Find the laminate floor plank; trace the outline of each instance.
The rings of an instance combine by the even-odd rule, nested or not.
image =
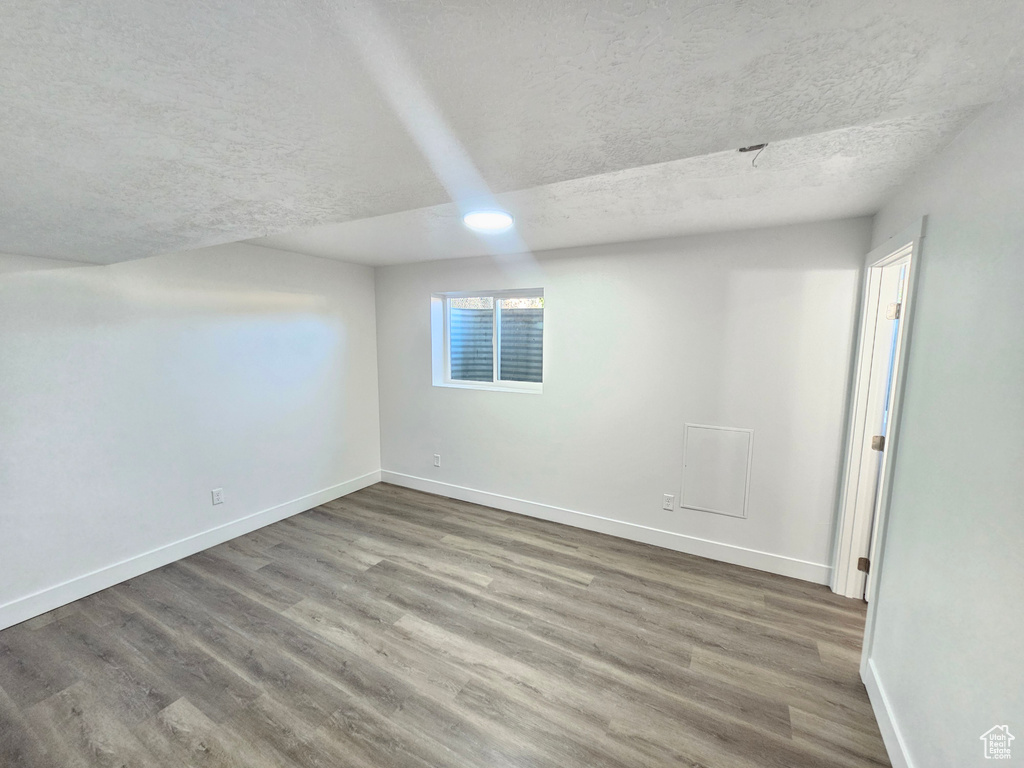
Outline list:
[[[421,573],[425,576],[455,583],[460,586],[485,588],[494,578],[488,571],[492,570],[489,565],[473,563],[470,558],[461,558],[439,557],[436,550],[432,551],[428,548],[418,549],[407,546],[396,546],[369,536],[358,539],[353,545],[378,557],[378,561],[385,560]]]
[[[456,698],[456,706],[488,720],[496,727],[502,728],[510,739],[527,737],[530,746],[553,758],[561,765],[576,765],[594,768],[631,768],[632,756],[610,751],[601,743],[603,734],[598,729],[574,722],[564,717],[554,718],[547,713],[504,693],[503,688],[474,680],[468,683]]]
[[[869,718],[874,728],[874,720],[866,694],[861,692],[848,675],[832,680],[827,671],[822,674],[807,674],[799,670],[782,671],[764,668],[732,657],[713,649],[694,648],[691,658],[691,668],[704,675],[745,687],[752,692],[771,697],[778,701],[812,711],[830,713],[837,722],[857,723]]]
[[[252,766],[266,766],[270,768],[298,768],[305,764],[294,761],[273,746],[267,738],[254,736],[250,733],[244,733],[233,727],[234,723],[219,725],[210,720],[186,699],[182,698],[166,708],[152,719],[135,728],[133,734],[164,765],[180,765],[192,768],[246,768]]]
[[[41,741],[30,730],[22,711],[3,689],[0,689],[0,764],[6,768],[59,768],[59,764],[47,753]]]
[[[451,700],[471,678],[467,672],[454,665],[439,663],[437,657],[424,653],[403,634],[392,627],[367,628],[347,621],[344,615],[314,598],[309,598],[285,612],[288,617],[307,630],[338,647],[343,648],[409,682],[416,691],[441,700]]]
[[[246,545],[244,538],[233,540],[206,550],[203,554],[230,562],[241,568],[254,571],[270,562],[264,555],[265,547],[253,545]]]
[[[49,622],[39,629],[33,630],[22,624],[0,632],[0,686],[21,708],[26,708],[63,690],[79,680],[80,672],[70,659],[64,658],[54,652],[52,646],[39,642],[39,632],[45,632],[54,622]]]
[[[85,614],[60,619],[38,638],[50,651],[73,664],[96,698],[98,704],[118,718],[123,723],[130,725],[148,718],[180,697],[180,691],[154,668],[146,657],[131,646],[120,633],[95,624]]]
[[[135,612],[126,608],[115,587],[95,593],[72,604],[95,625],[101,627],[110,627],[123,621],[127,614]]]
[[[502,613],[496,604],[484,597],[458,595],[453,592],[440,595],[409,586],[396,567],[392,567],[390,581],[391,590],[388,599],[408,612],[395,626],[411,618],[420,619],[444,630],[461,639],[486,648],[510,660],[528,660],[529,667],[541,673],[570,674],[579,664],[581,657],[570,649],[543,641],[534,641],[524,630],[532,621],[531,616],[514,613]]]
[[[47,751],[65,768],[91,768],[96,765],[105,768],[155,768],[160,765],[159,759],[141,744],[124,722],[95,695],[95,691],[86,681],[79,681],[26,710],[26,720]]]
[[[779,642],[792,642],[809,651],[823,640],[833,645],[860,650],[864,625],[861,621],[861,634],[852,631],[847,621],[827,623],[782,610],[768,603],[750,602],[732,602],[705,600],[695,595],[677,596],[673,599],[663,599],[654,594],[647,594],[641,589],[625,590],[598,577],[591,592],[612,608],[631,611],[645,621],[671,630],[681,617],[696,612],[705,617],[703,623]]]
[[[858,670],[865,604],[834,595],[825,587],[380,483],[98,593],[0,632],[0,764],[5,768],[435,768],[661,768],[885,768],[889,763]]]
[[[257,568],[247,568],[230,559],[225,559],[216,554],[201,552],[182,561],[184,565],[239,592],[277,611],[283,611],[303,599],[303,594],[261,578],[257,573],[260,569],[276,561],[270,557]],[[256,565],[255,561],[250,561],[248,565]]]
[[[118,635],[144,656],[151,668],[172,686],[178,690],[208,717],[220,723],[259,695],[259,688],[250,684],[213,656],[194,644],[183,641],[181,636],[141,613],[136,613],[125,620],[117,629]]]
[[[314,597],[331,606],[333,610],[343,614],[349,622],[356,621],[374,624],[392,624],[403,612],[385,600],[386,596],[377,592],[361,578],[361,574],[340,580],[335,570],[328,565],[303,561],[276,562],[257,571],[261,577],[284,585],[309,597]]]
[[[349,745],[338,739],[324,738],[319,725],[315,726],[303,719],[288,706],[271,695],[265,695],[254,701],[228,724],[228,730],[249,744],[263,744],[289,759],[295,765],[305,768],[370,768],[370,764],[352,754]],[[262,765],[259,761],[250,760],[249,765]]]
[[[307,721],[316,724],[323,723],[345,702],[347,694],[300,661],[285,653],[274,643],[261,643],[236,631],[207,611],[203,602],[190,600],[188,596],[140,590],[137,584],[130,589],[120,586],[127,602],[141,612],[177,631],[183,643],[193,644],[214,656],[249,683],[273,694],[284,701]]]
[[[554,624],[570,620],[575,624],[600,633],[604,625],[610,633],[622,628],[634,634],[638,632],[655,645],[661,637],[665,643],[684,641],[689,644],[718,648],[734,656],[770,666],[774,665],[786,668],[804,663],[820,665],[820,657],[816,644],[812,641],[739,619],[718,611],[680,604],[674,617],[657,622],[648,619],[647,614],[637,605],[607,610],[608,603],[582,601],[573,603],[561,600],[549,593],[545,595],[535,594],[532,600],[534,614]],[[522,583],[494,582],[488,591],[523,592]]]
[[[233,619],[232,626],[253,640],[268,645],[276,645],[280,651],[305,664],[350,693],[371,702],[383,712],[393,711],[410,692],[410,684],[373,665],[362,663],[361,659],[320,639],[289,619],[230,589],[203,579],[178,562],[161,570],[176,587],[200,596],[214,607],[220,622],[226,617]]]
[[[888,759],[883,746],[872,733],[816,714],[791,707],[790,714],[794,740],[819,745],[823,750],[840,758],[845,757],[852,765],[877,766],[888,766]]]

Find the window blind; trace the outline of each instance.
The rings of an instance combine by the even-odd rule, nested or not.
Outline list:
[[[494,381],[493,360],[493,344],[494,320],[493,299],[450,299],[449,318],[450,372],[453,380],[483,381],[490,382]],[[472,305],[490,302],[490,307]]]
[[[500,312],[500,335],[499,340],[500,362],[500,381],[542,382],[543,342],[543,308],[507,308],[502,300]]]

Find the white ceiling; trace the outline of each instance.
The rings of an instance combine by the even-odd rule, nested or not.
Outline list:
[[[497,195],[494,202],[515,216],[518,226],[509,234],[482,236],[463,227],[461,209],[452,203],[313,228],[252,240],[255,244],[358,263],[376,265],[530,251],[859,216],[872,214],[919,162],[952,138],[977,112],[971,108],[898,119],[864,127],[848,128],[770,144],[753,164],[753,155],[731,151],[591,176]]]
[[[1024,79],[1024,59],[1018,42],[1024,14],[1020,0],[731,0],[604,1],[356,0],[178,0],[106,0],[86,5],[47,0],[6,0],[0,14],[0,251],[108,262],[376,217],[396,220],[412,237],[433,237],[423,249],[400,244],[373,220],[360,223],[330,255],[375,261],[474,251],[461,230],[436,225],[451,218],[451,200],[465,206],[513,190],[509,205],[521,205],[518,231],[531,248],[591,242],[600,223],[606,238],[688,231],[702,220],[711,228],[870,211],[916,160],[946,142],[974,107],[1010,95]],[[760,141],[772,141],[754,173],[742,171],[744,156],[717,153]],[[673,203],[656,207],[657,185],[670,187]],[[329,238],[312,231],[294,236],[324,245]],[[855,204],[840,206],[844,184]]]

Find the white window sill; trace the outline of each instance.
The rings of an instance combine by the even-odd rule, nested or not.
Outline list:
[[[529,394],[542,394],[542,389],[543,385],[540,383],[524,383],[520,384],[512,383],[508,383],[494,384],[486,382],[452,381],[434,382],[432,386],[454,388]]]

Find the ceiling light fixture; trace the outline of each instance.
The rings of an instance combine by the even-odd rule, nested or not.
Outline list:
[[[464,224],[469,228],[478,232],[490,234],[503,232],[511,228],[515,222],[512,215],[504,211],[496,210],[483,210],[466,213],[463,218]]]

